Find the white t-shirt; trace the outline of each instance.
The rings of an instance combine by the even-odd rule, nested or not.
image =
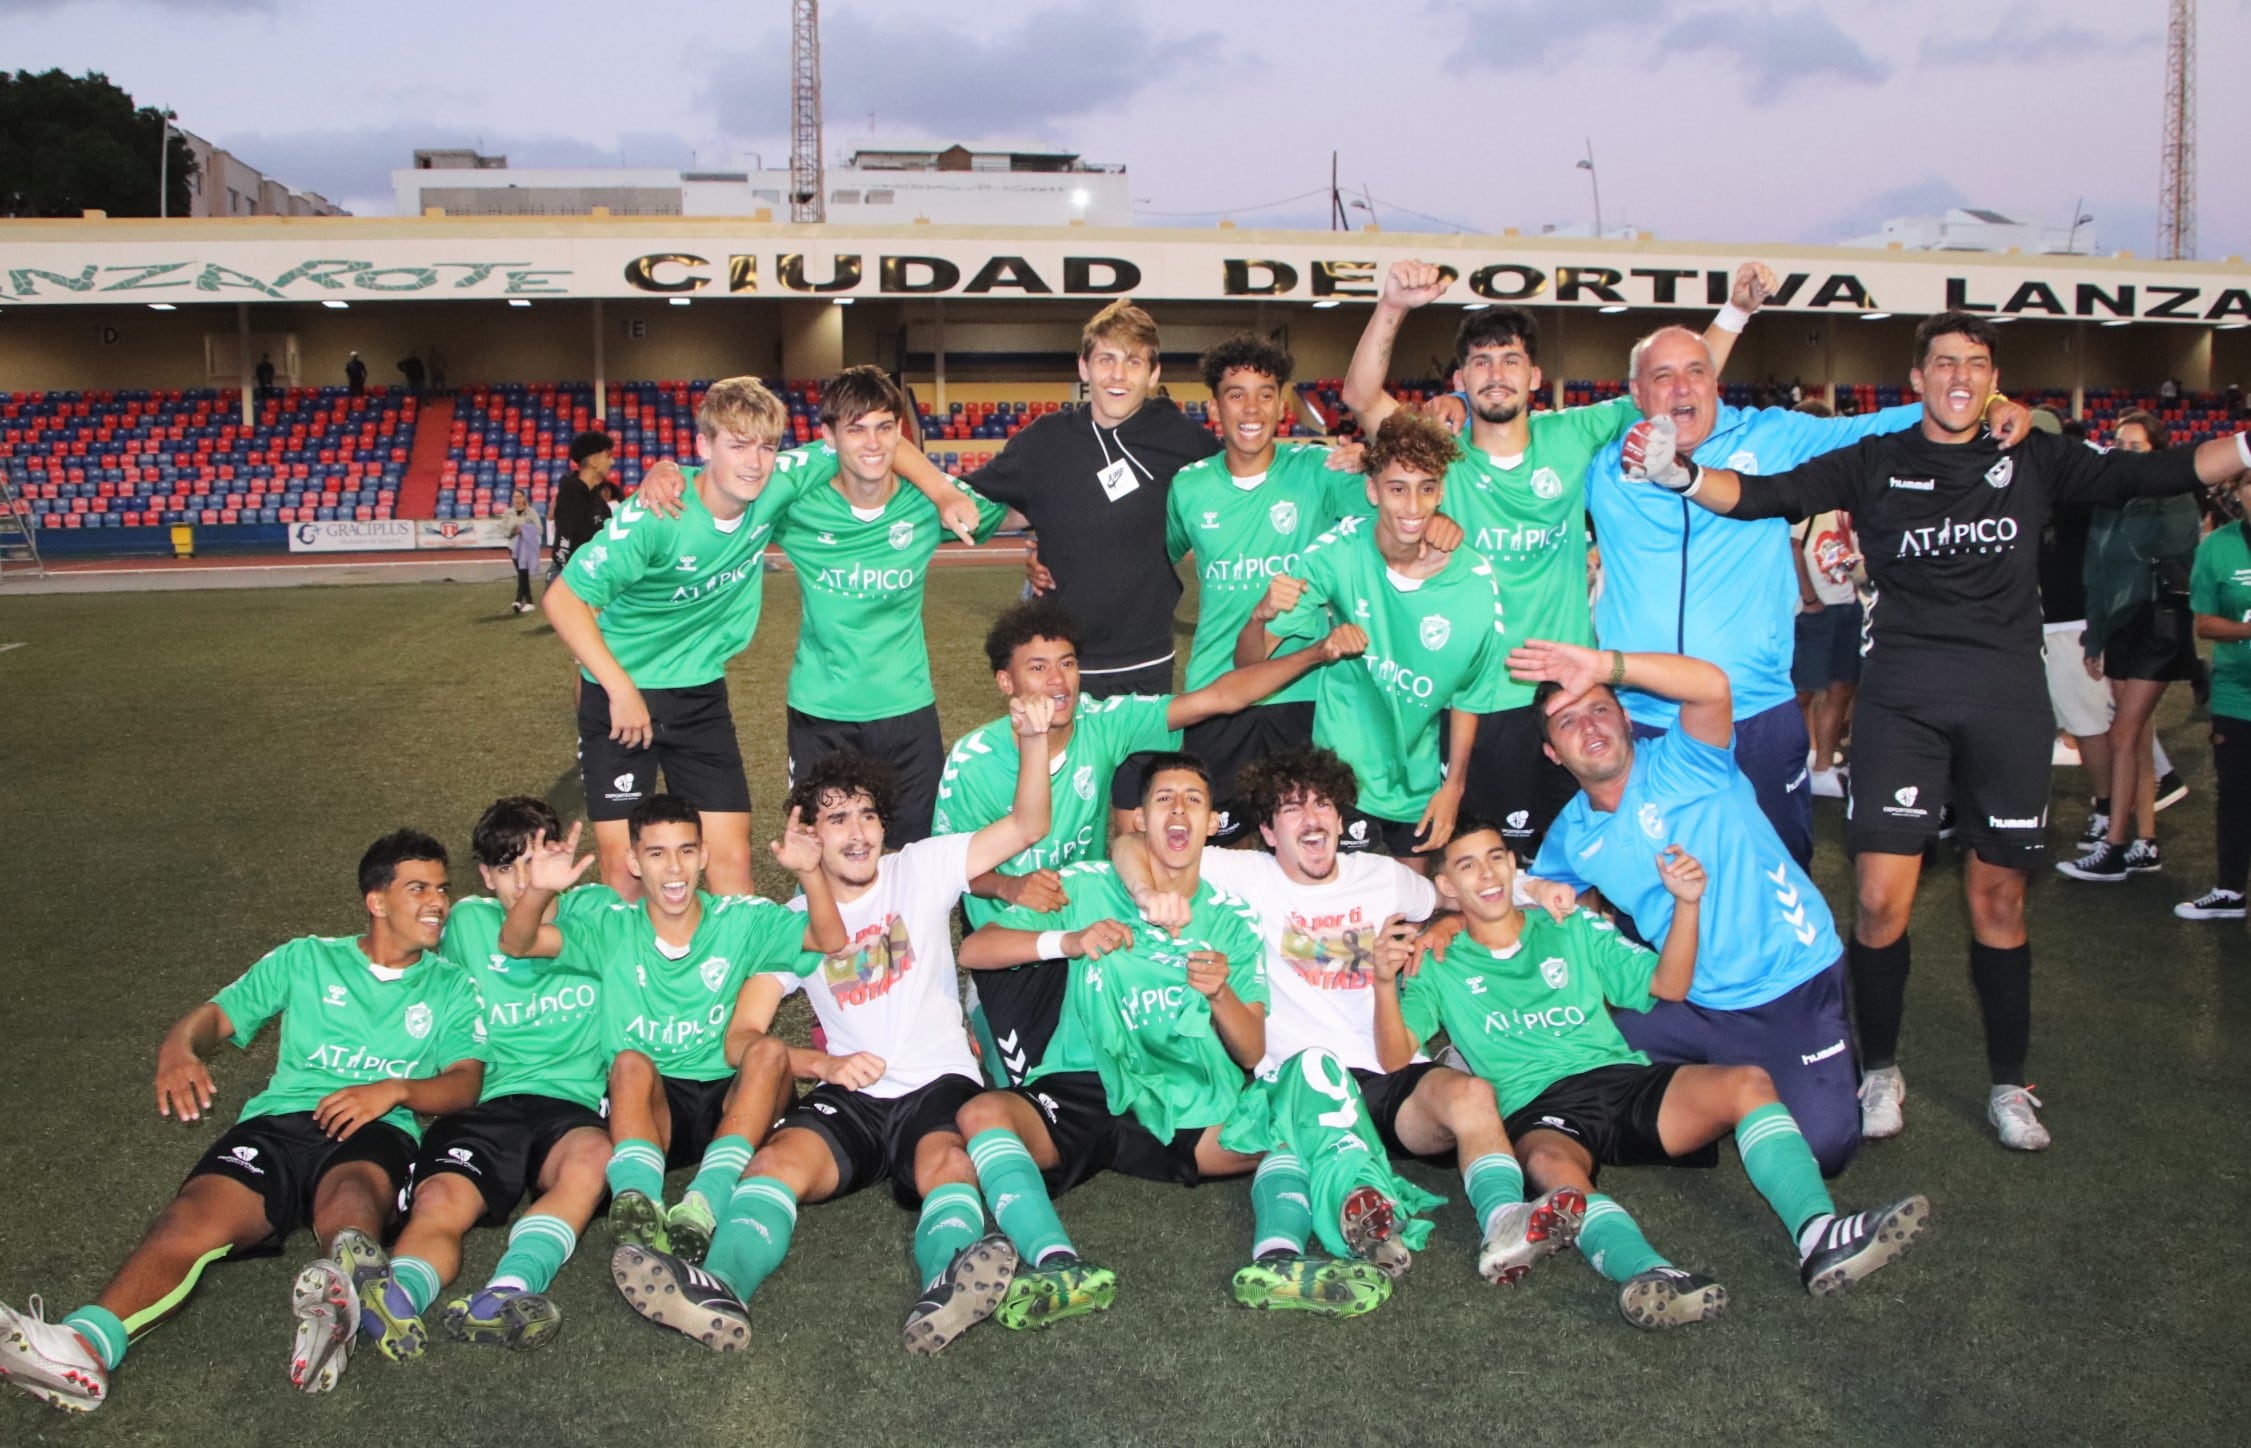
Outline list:
[[[1803,553],[1808,576],[1817,598],[1826,606],[1854,602],[1857,597],[1853,567],[1849,560],[1857,550],[1852,532],[1843,515],[1835,511],[1827,511],[1794,525],[1792,531]]]
[[[1373,974],[1364,951],[1394,913],[1421,922],[1437,910],[1436,889],[1423,877],[1388,857],[1369,854],[1342,854],[1331,880],[1314,886],[1292,883],[1274,856],[1266,852],[1206,848],[1202,854],[1201,877],[1250,903],[1262,922],[1270,997],[1266,1055],[1258,1069],[1267,1072],[1306,1048],[1326,1048],[1350,1068],[1380,1073],[1374,1037]]]
[[[887,1073],[863,1094],[886,1099],[901,1097],[949,1073],[982,1080],[970,1048],[956,986],[956,964],[948,915],[968,887],[967,856],[974,835],[964,833],[919,841],[880,859],[876,885],[856,900],[838,906],[850,945],[828,957],[819,971],[804,978],[777,971],[789,989],[805,988],[826,1037],[826,1050],[837,1057],[867,1051],[884,1059]],[[800,896],[789,907],[803,912],[806,903]]]

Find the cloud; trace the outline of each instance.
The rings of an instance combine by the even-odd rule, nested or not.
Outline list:
[[[160,10],[232,13],[274,13],[277,9],[276,0],[124,0],[128,3]],[[0,0],[0,15],[45,14],[63,10],[72,0]]]
[[[1584,0],[1506,0],[1483,4],[1450,3],[1439,8],[1458,16],[1461,23],[1445,65],[1449,71],[1510,70],[1558,56],[1584,57],[1589,40],[1599,32],[1653,23],[1662,17],[1662,0],[1615,0],[1590,7]]]
[[[911,15],[871,16],[858,9],[837,9],[824,16],[821,51],[824,118],[831,133],[873,115],[882,134],[895,135],[910,125],[935,138],[971,140],[998,136],[1024,140],[1048,125],[1118,107],[1143,91],[1202,75],[1220,64],[1220,38],[1212,32],[1165,36],[1120,7],[1083,0],[1043,11],[1007,30]],[[777,29],[753,50],[714,61],[700,97],[729,134],[751,137],[786,133],[788,119],[787,34]]]
[[[361,214],[387,214],[392,208],[391,171],[411,166],[415,149],[470,148],[507,156],[512,167],[634,167],[689,168],[694,152],[683,137],[660,133],[627,133],[609,148],[581,138],[548,134],[481,133],[452,124],[410,122],[365,128],[271,132],[231,132],[211,139],[251,166],[295,189],[314,191]]]
[[[1732,57],[1747,73],[1752,86],[1742,98],[1752,105],[1770,105],[1799,83],[1818,80],[1878,84],[1890,76],[1890,66],[1874,57],[1824,13],[1810,7],[1779,14],[1764,3],[1749,11],[1711,11],[1686,17],[1669,27],[1659,41],[1667,55],[1713,50]]]
[[[1931,215],[1971,204],[1969,200],[1951,181],[1934,174],[1908,184],[1879,192],[1802,233],[1797,240],[1808,245],[1833,245],[1850,238],[1875,233],[1884,221],[1898,217]]]
[[[2154,48],[2161,40],[2157,31],[2143,31],[2120,37],[2103,35],[2066,20],[2043,26],[2044,14],[2034,6],[2020,4],[2003,13],[1987,34],[1947,39],[1926,36],[1918,52],[1922,64],[1936,66],[1983,66],[2079,59],[2109,60],[2121,54]]]

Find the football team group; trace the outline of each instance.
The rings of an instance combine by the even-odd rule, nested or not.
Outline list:
[[[98,1408],[133,1340],[178,1309],[212,1263],[275,1253],[308,1227],[319,1253],[294,1279],[293,1385],[332,1388],[356,1343],[398,1361],[438,1339],[527,1349],[559,1332],[550,1283],[606,1211],[614,1283],[632,1311],[717,1351],[741,1350],[806,1207],[882,1183],[915,1219],[904,1349],[934,1354],[981,1321],[1038,1329],[1111,1306],[1120,1274],[1077,1251],[1057,1201],[1105,1169],[1177,1185],[1246,1177],[1253,1228],[1230,1293],[1243,1306],[1353,1317],[1381,1307],[1430,1235],[1434,1198],[1395,1170],[1406,1159],[1457,1171],[1484,1279],[1505,1285],[1575,1245],[1636,1328],[1673,1329],[1723,1312],[1724,1285],[1663,1255],[1597,1180],[1604,1165],[1714,1166],[1728,1137],[1813,1295],[1833,1295],[1899,1258],[1931,1224],[1925,1197],[1840,1211],[1827,1181],[1904,1121],[1898,1050],[1919,868],[1948,814],[1959,837],[1998,1141],[2020,1151],[2050,1144],[2025,1078],[2031,1024],[2025,881],[2042,860],[2052,738],[2035,545],[2051,508],[2181,494],[2251,470],[2245,435],[2163,452],[2098,451],[2043,431],[2000,392],[1993,325],[1960,312],[1927,319],[1908,359],[1919,403],[1847,418],[1721,405],[1719,371],[1773,281],[1751,264],[1705,332],[1665,326],[1633,346],[1627,398],[1547,412],[1534,318],[1503,306],[1461,312],[1451,402],[1404,408],[1384,390],[1401,321],[1446,293],[1452,273],[1412,261],[1391,268],[1344,388],[1364,443],[1280,442],[1296,400],[1286,351],[1243,334],[1204,355],[1216,436],[1161,396],[1157,326],[1123,301],[1086,324],[1078,363],[1088,402],[1028,426],[967,487],[928,462],[902,389],[878,368],[852,366],[820,389],[822,442],[784,451],[785,408],[753,377],[716,382],[701,400],[695,465],[660,464],[560,566],[542,609],[579,666],[578,747],[593,849],[540,798],[494,801],[467,842],[485,893],[454,901],[446,845],[410,828],[375,841],[358,864],[364,931],[284,943],[178,1021],[157,1052],[157,1110],[194,1125],[213,1113],[212,1051],[278,1031],[277,1064],[94,1300],[57,1321],[0,1305],[0,1375],[57,1408]],[[1808,730],[1791,679],[1801,579],[1789,523],[1836,509],[1852,517],[1868,571],[1845,831],[1859,896],[1848,942],[1813,882]],[[944,747],[923,629],[923,586],[944,533],[979,541],[1006,527],[1037,534],[1031,585],[984,638],[1001,716]],[[786,906],[754,893],[752,807],[725,674],[757,629],[768,545],[792,563],[804,607],[787,688],[789,790],[771,857],[800,883]],[[1188,557],[1201,579],[1185,688],[1175,692],[1174,614]],[[808,1048],[771,1033],[782,999],[802,988],[818,1025]],[[468,1232],[507,1233],[489,1281],[458,1280]]]

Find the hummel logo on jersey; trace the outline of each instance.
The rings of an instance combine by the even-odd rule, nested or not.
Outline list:
[[[1566,960],[1559,957],[1549,957],[1541,962],[1539,968],[1542,977],[1551,989],[1563,989],[1568,981],[1568,968]]]
[[[1450,637],[1451,621],[1442,615],[1431,615],[1423,618],[1420,623],[1419,637],[1424,647],[1430,650],[1442,649]]]
[[[1285,534],[1293,531],[1298,524],[1299,516],[1295,501],[1285,499],[1275,503],[1270,507],[1269,514],[1270,523],[1276,531]]]
[[[1553,468],[1543,467],[1536,470],[1530,481],[1530,487],[1535,496],[1544,500],[1551,500],[1561,495],[1563,485],[1559,476]]]
[[[693,572],[696,566],[696,555],[682,555],[676,563],[676,571]]]
[[[1930,492],[1935,490],[1935,479],[1914,479],[1893,477],[1888,480],[1890,489]]]
[[[834,533],[824,531],[817,534],[817,542],[824,545],[833,545],[837,542]]]
[[[730,962],[726,957],[714,956],[705,960],[699,968],[699,975],[708,990],[716,992],[720,989],[730,968]]]
[[[1589,845],[1578,852],[1578,858],[1584,860],[1592,857],[1602,849],[1605,842],[1604,838],[1598,837]]]
[[[1203,512],[1200,528],[1207,531],[1217,529],[1221,526],[1219,514],[1215,511],[1207,511]]]
[[[1996,489],[2007,488],[2013,479],[2014,465],[2013,457],[2003,456],[1983,475],[1989,485]]]
[[[914,524],[910,521],[900,521],[890,525],[888,533],[889,544],[895,550],[903,550],[911,544],[914,536]]]
[[[1659,807],[1652,802],[1643,804],[1637,814],[1638,823],[1645,834],[1652,839],[1662,838],[1665,831],[1665,822]]]
[[[1486,993],[1485,977],[1480,975],[1465,978],[1465,984],[1470,994],[1477,995]]]
[[[343,1006],[348,1004],[346,987],[340,983],[332,983],[327,988],[327,992],[324,1004],[331,1006]]]
[[[434,1022],[434,1014],[425,1002],[416,1002],[408,1007],[404,1016],[404,1027],[408,1034],[417,1039],[427,1036]]]
[[[1370,618],[1370,606],[1368,600],[1364,598],[1356,599],[1354,613],[1356,618],[1365,619]]]

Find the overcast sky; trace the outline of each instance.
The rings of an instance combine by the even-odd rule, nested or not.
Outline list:
[[[2164,89],[2164,0],[2047,0],[1976,7],[1940,0],[1150,0],[831,1],[822,17],[827,149],[832,157],[864,140],[1041,141],[1128,166],[1144,224],[1325,226],[1330,150],[1349,192],[1369,195],[1386,230],[1496,230],[1589,222],[1589,176],[1574,165],[1592,139],[1605,219],[1681,239],[1832,242],[1891,217],[1971,204],[2066,225],[2082,196],[2106,247],[2153,252]],[[473,5],[324,0],[0,0],[0,57],[10,68],[96,70],[268,173],[371,215],[390,211],[389,173],[421,146],[481,145],[516,164],[741,165],[750,153],[786,165],[788,0],[675,0],[654,9],[585,0]],[[2202,0],[2199,254],[2251,254],[2251,188],[2240,152],[2251,131],[2251,89],[2227,75],[2251,53],[2251,0]]]

